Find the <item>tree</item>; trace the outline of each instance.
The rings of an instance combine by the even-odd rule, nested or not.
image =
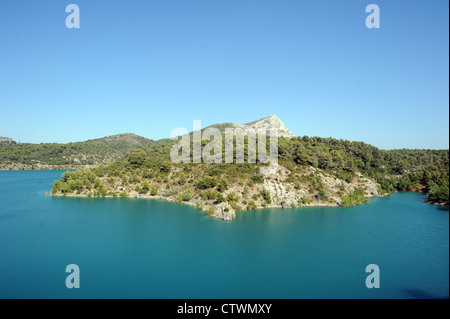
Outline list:
[[[218,192],[217,195],[216,199],[217,203],[221,203],[225,201],[225,196],[224,198],[223,194]]]
[[[271,201],[271,198],[270,191],[265,188],[263,188],[263,191],[262,189],[261,194],[264,200],[268,203],[272,202]]]
[[[97,177],[94,181],[94,186],[95,188],[99,188],[101,185],[101,180],[98,178]]]
[[[171,167],[169,163],[165,162],[164,162],[160,164],[159,168],[161,172],[165,173],[169,173],[171,169]]]
[[[203,176],[205,177],[201,178],[196,182],[195,186],[199,189],[207,189],[215,187],[217,185],[217,181],[212,177],[208,176]]]
[[[56,194],[57,192],[61,190],[61,183],[62,182],[58,181],[55,180],[52,186],[52,194]]]
[[[228,189],[228,181],[225,179],[220,179],[218,183],[217,189],[221,192]]]
[[[137,166],[141,166],[144,161],[146,158],[146,153],[143,149],[139,149],[132,152],[128,155],[128,162],[132,165]]]

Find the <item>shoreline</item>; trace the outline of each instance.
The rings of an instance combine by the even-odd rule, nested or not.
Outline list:
[[[226,219],[227,216],[222,216],[215,214],[211,215],[205,210],[198,207],[198,202],[180,202],[173,198],[169,198],[159,195],[137,194],[131,194],[127,196],[114,196],[110,195],[102,196],[88,196],[85,194],[65,194],[59,193],[55,194],[51,194],[51,190],[45,193],[48,196],[60,197],[83,198],[117,198],[140,199],[153,199],[178,204],[191,206],[201,212],[204,212],[206,216],[217,219],[221,219],[223,220],[230,221],[235,218],[235,213],[240,213],[249,211],[254,210],[259,210],[276,208],[277,209],[291,209],[311,207],[346,207],[336,203],[332,203],[323,201],[322,202],[318,201],[307,204],[302,204],[295,207],[283,207],[282,205],[278,205],[270,204],[265,207],[261,206],[257,206],[256,208],[250,210],[246,209],[239,210],[237,211],[233,211],[232,218]],[[385,194],[378,196],[366,196],[363,198],[376,197],[385,197],[391,194]],[[350,207],[364,204],[363,202],[347,207]],[[220,207],[222,204],[215,204],[216,207]]]
[[[140,199],[148,200],[149,199],[159,200],[172,203],[191,206],[201,212],[204,212],[206,216],[217,219],[231,221],[232,219],[227,219],[220,216],[211,215],[206,211],[197,206],[198,202],[180,202],[173,198],[169,198],[159,195],[135,194],[124,197],[125,196],[117,196],[107,195],[103,197],[93,196],[88,196],[84,194],[64,194],[60,193],[56,194],[51,194],[51,190],[46,192],[46,196],[80,198],[117,198]],[[252,210],[261,210],[274,208],[279,209],[292,209],[312,207],[352,207],[364,204],[364,202],[349,206],[344,206],[328,202],[313,202],[308,204],[304,204],[294,207],[284,207],[281,205],[270,204],[265,207],[261,206],[258,206]],[[437,206],[449,208],[448,203],[433,201],[423,200],[424,203]],[[377,196],[371,195],[366,196],[363,198],[384,197],[388,197],[393,193],[386,193]],[[243,210],[236,211],[233,213],[243,213],[251,210],[241,209]],[[423,192],[413,191],[406,191],[404,192],[420,193],[424,194]],[[392,192],[397,194],[398,192]],[[214,205],[219,206],[220,204]]]
[[[77,170],[85,168],[92,168],[97,166],[95,165],[74,165],[62,166],[62,167],[58,165],[36,164],[32,165],[28,164],[16,164],[18,165],[10,164],[0,164],[0,171],[40,171],[63,170]],[[23,165],[27,167],[23,167],[20,165]],[[33,166],[37,166],[37,168],[35,167]],[[14,166],[9,166],[12,165]]]

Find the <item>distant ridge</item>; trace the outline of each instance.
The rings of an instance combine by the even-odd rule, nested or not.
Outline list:
[[[3,145],[0,149],[0,169],[57,169],[78,168],[84,166],[93,166],[101,164],[107,164],[112,161],[121,159],[133,150],[156,143],[152,140],[130,133],[124,133],[80,142],[64,143],[43,143],[39,144],[21,143]]]

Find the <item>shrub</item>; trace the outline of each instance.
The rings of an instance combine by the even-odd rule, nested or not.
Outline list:
[[[169,173],[171,169],[170,163],[168,163],[164,162],[160,164],[159,168],[161,172],[165,173]]]
[[[267,200],[271,201],[271,198],[270,193],[267,189],[263,188],[263,189],[260,194],[261,194],[261,195],[265,201],[269,201]]]
[[[209,172],[209,176],[212,176],[219,175],[221,172],[219,168],[214,168]]]
[[[191,200],[193,196],[191,193],[186,193],[182,195],[182,201],[185,201],[186,202]]]
[[[237,196],[234,192],[230,192],[227,196],[226,199],[228,202],[233,201],[237,202],[239,200],[239,196]]]
[[[310,200],[308,198],[304,197],[303,197],[299,199],[298,200],[298,204],[301,205],[306,205],[310,203]]]
[[[222,193],[217,193],[216,199],[217,203],[221,203],[225,201],[225,198]]]
[[[218,183],[217,189],[221,192],[228,189],[228,181],[225,179],[220,179]]]
[[[262,175],[255,175],[251,177],[251,179],[255,184],[262,183],[263,183],[264,179]]]
[[[355,190],[351,192],[347,195],[342,197],[341,205],[344,206],[351,206],[364,202],[364,192],[362,189],[358,188],[355,189]]]
[[[250,202],[249,200],[247,207],[246,206],[247,210],[252,210],[257,208],[257,207],[256,203],[252,200]]]
[[[138,175],[134,173],[133,173],[130,178],[129,181],[131,183],[139,183],[140,181],[140,179]]]
[[[152,179],[154,177],[154,173],[153,173],[149,171],[150,172],[145,172],[142,176],[143,178]]]
[[[199,179],[195,184],[195,186],[199,189],[207,189],[215,187],[217,185],[217,181],[213,178],[209,176],[205,176],[205,177]]]
[[[201,196],[204,200],[213,200],[217,199],[217,192],[213,190],[209,189],[211,190],[208,190],[202,193]]]
[[[326,199],[326,194],[324,190],[322,189],[321,188],[318,195],[320,200],[322,200]]]
[[[182,173],[179,178],[177,183],[180,185],[184,185],[185,184],[187,179],[185,175]]]
[[[236,211],[241,211],[242,209],[242,207],[238,205],[237,204],[236,202],[232,201],[229,202],[229,203],[232,209]]]

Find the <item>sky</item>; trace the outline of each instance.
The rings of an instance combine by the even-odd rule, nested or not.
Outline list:
[[[449,2],[445,0],[424,1],[404,0],[307,0],[154,0],[142,1],[42,0],[38,1],[0,0],[0,136],[10,137],[19,142],[75,142],[122,133],[132,133],[153,139],[167,138],[175,127],[192,130],[193,120],[202,120],[202,127],[217,123],[231,122],[243,124],[275,113],[296,136],[316,136],[366,142],[382,149],[414,148],[425,149],[449,149]],[[66,6],[71,3],[77,4],[80,10],[80,28],[66,28]],[[376,3],[380,10],[380,28],[366,28],[366,5]]]

